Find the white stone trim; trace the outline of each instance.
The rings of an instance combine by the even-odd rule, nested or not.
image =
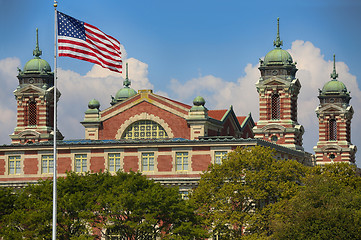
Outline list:
[[[162,126],[163,128],[166,132],[169,138],[173,138],[175,136],[174,135],[171,128],[169,126],[165,121],[157,116],[143,112],[143,113],[136,115],[135,115],[131,117],[123,123],[117,131],[117,133],[115,137],[115,139],[121,139],[122,136],[125,130],[132,124],[137,121],[144,120],[150,120],[155,122]]]

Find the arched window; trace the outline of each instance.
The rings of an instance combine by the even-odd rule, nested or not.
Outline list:
[[[271,111],[272,109],[271,115],[271,119],[280,119],[280,114],[281,116],[280,109],[280,98],[278,94],[274,94],[273,96],[272,94]]]
[[[155,122],[150,120],[142,120],[135,122],[128,127],[123,134],[122,138],[127,139],[157,139],[168,138],[168,136],[162,126]]]
[[[329,122],[329,140],[337,140],[337,123],[335,119],[330,119]]]
[[[37,125],[37,105],[35,101],[31,101],[33,102],[29,102],[28,107],[28,125],[31,126]]]

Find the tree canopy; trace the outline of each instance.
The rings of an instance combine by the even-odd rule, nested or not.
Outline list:
[[[262,229],[267,229],[267,231],[259,231],[264,239],[342,239],[359,239],[361,235],[361,178],[356,175],[356,168],[348,164],[345,163],[341,164],[333,164],[321,167],[314,167],[304,179],[302,184],[294,196],[289,199],[285,199],[269,206],[265,215],[265,211],[261,211],[258,215],[268,216],[256,224],[255,228]],[[259,235],[256,239],[262,239]]]
[[[283,160],[276,157],[275,152],[267,148],[257,146],[249,148],[238,148],[227,156],[223,161],[222,165],[211,165],[208,170],[202,176],[198,187],[191,196],[191,200],[196,207],[197,213],[203,217],[203,222],[209,231],[216,235],[220,235],[225,239],[358,239],[361,235],[361,177],[357,175],[355,166],[348,164],[330,164],[325,166],[307,167],[294,160]]]
[[[188,201],[182,200],[177,188],[167,188],[146,178],[139,173],[129,172],[131,173],[118,172],[113,176],[109,173],[88,173],[83,175],[68,173],[66,177],[58,179],[58,196],[57,235],[58,239],[100,239],[100,237],[129,237],[129,239],[154,239],[158,237],[176,239],[192,239],[206,237],[206,232],[199,224],[199,216],[194,214],[194,209],[189,205]],[[52,209],[52,180],[42,180],[37,183],[18,190],[0,188],[0,206],[1,210],[0,219],[0,236],[4,239],[51,239]]]
[[[223,161],[222,165],[211,165],[208,170],[202,176],[198,187],[194,192],[191,198],[195,205],[198,213],[203,217],[205,225],[213,232],[236,239],[241,238],[245,229],[248,225],[250,215],[254,213],[256,208],[260,208],[269,203],[272,203],[284,198],[289,198],[297,189],[298,185],[306,170],[304,166],[293,160],[276,160],[274,152],[267,148],[257,146],[250,148],[238,148],[227,156]]]

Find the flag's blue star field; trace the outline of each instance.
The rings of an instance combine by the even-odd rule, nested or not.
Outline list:
[[[78,20],[60,12],[58,12],[58,35],[71,37],[81,39],[85,41],[86,39],[85,29],[84,26],[84,22]]]

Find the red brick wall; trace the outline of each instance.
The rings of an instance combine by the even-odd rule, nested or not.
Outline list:
[[[128,148],[130,149],[126,148],[124,150],[125,153],[129,153],[133,152],[133,153],[138,151],[137,148]]]
[[[217,131],[209,129],[208,132],[208,136],[215,136],[219,135]]]
[[[90,160],[90,171],[93,172],[99,172],[100,170],[104,171],[105,167],[105,161],[104,157],[91,157]]]
[[[138,171],[139,170],[138,161],[138,157],[136,156],[125,156],[124,159],[124,167],[123,167],[125,172],[129,172],[130,170],[134,171]]]
[[[170,155],[158,155],[157,161],[158,165],[157,164],[158,170],[159,172],[166,171],[172,171],[173,166],[172,161],[172,156]]]
[[[193,155],[192,158],[192,170],[195,171],[202,171],[206,170],[211,163],[211,156],[209,154],[206,154],[202,155]]]
[[[115,139],[118,130],[123,123],[131,117],[139,114],[143,112],[157,116],[161,119],[165,121],[172,130],[175,138],[183,138],[190,139],[190,131],[188,127],[185,119],[175,115],[165,110],[159,108],[147,102],[142,102],[137,105],[103,122],[103,128],[99,130],[99,139]]]
[[[66,149],[62,150],[58,150],[58,154],[60,155],[61,154],[70,154],[71,151],[69,149]]]
[[[224,124],[223,127],[223,128],[221,132],[221,136],[234,136],[235,134],[234,127],[232,123],[231,122],[230,118],[227,118],[227,119]],[[229,132],[227,131],[228,129],[229,127]]]
[[[0,160],[0,175],[4,175],[5,173],[5,160],[1,159]]]
[[[38,159],[36,158],[25,158],[23,164],[24,164],[23,168],[24,174],[37,174],[38,170]]]
[[[104,149],[91,149],[91,153],[104,153]]]
[[[172,151],[172,148],[168,147],[163,147],[165,148],[158,148],[158,152],[168,152]]]
[[[64,173],[66,173],[66,171],[71,171],[74,169],[71,169],[71,158],[69,157],[58,157],[57,166],[58,164],[58,172],[59,174]]]
[[[206,146],[199,146],[197,147],[193,147],[193,149],[192,147],[193,151],[210,151],[210,147]]]
[[[34,150],[32,151],[25,151],[25,155],[35,155],[39,152],[38,151]]]
[[[250,124],[247,124],[243,130],[242,135],[241,137],[244,138],[250,138],[254,138],[254,133],[253,135],[252,126],[251,128]],[[247,137],[247,133],[248,133],[248,137]]]

